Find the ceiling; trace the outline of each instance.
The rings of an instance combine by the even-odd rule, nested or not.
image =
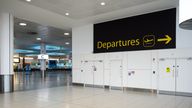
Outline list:
[[[69,31],[47,26],[45,26],[35,23],[25,20],[17,18],[14,18],[14,43],[15,51],[16,53],[29,54],[39,54],[40,52],[40,46],[43,42],[46,46],[47,53],[53,54],[58,53],[58,55],[63,55],[60,53],[66,54],[70,54],[72,49],[71,48],[71,42],[72,44],[71,35],[71,31]],[[18,25],[21,23],[25,23],[28,25],[26,26],[22,26]],[[64,35],[64,33],[69,33],[69,35]],[[37,40],[37,38],[41,38],[41,40]],[[66,44],[66,42],[68,43],[70,44]]]
[[[90,24],[98,23],[112,20],[138,15],[152,12],[172,8],[178,6],[179,0],[31,0],[31,2],[27,2],[24,0],[0,0],[0,12],[8,12],[12,14],[17,18],[13,19],[15,20],[15,49],[22,49],[26,50],[25,52],[30,52],[30,50],[36,51],[32,53],[39,53],[39,45],[43,42],[50,47],[48,48],[55,48],[59,50],[55,51],[50,50],[47,52],[71,52],[71,36],[64,36],[63,33],[66,32],[70,32],[72,35],[72,28],[85,25]],[[27,27],[22,27],[17,24],[20,22],[27,22]],[[99,4],[104,1],[106,4],[104,7]],[[41,37],[43,41],[37,41],[36,38]],[[65,42],[70,42],[70,45],[65,45]],[[69,14],[67,17],[65,14],[67,11]]]
[[[31,0],[31,2],[27,4],[33,5],[47,10],[66,16],[65,15],[66,11],[67,12],[71,14],[67,17],[74,19],[80,19],[89,17],[93,16],[110,12],[123,9],[132,7],[134,6],[143,4],[151,2],[157,1],[159,0]],[[107,4],[104,6],[100,5],[101,2],[105,2]],[[20,1],[26,2],[26,0],[22,0]]]
[[[6,12],[8,12],[14,15],[15,17],[28,20],[42,25],[46,25],[67,30],[71,30],[72,28],[88,24],[91,24],[103,22],[121,18],[133,16],[141,14],[148,13],[161,10],[172,8],[178,6],[179,0],[33,0],[29,3],[24,0],[0,0],[0,13],[1,11]],[[101,7],[100,3],[105,1],[106,5]],[[67,11],[69,14],[69,16],[64,15]]]

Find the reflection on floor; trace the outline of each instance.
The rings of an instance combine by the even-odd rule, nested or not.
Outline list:
[[[14,90],[16,91],[31,90],[43,88],[47,88],[54,87],[63,86],[67,85],[67,86],[71,85],[71,79],[72,79],[71,75],[71,71],[50,71],[46,72],[46,77],[43,79],[41,76],[41,72],[39,71],[33,71],[31,72],[27,72],[29,73],[23,72],[15,72],[14,77]]]
[[[99,88],[82,87],[70,86],[64,86],[62,87],[49,88],[27,91],[21,92],[17,92],[4,94],[0,94],[0,108],[192,108],[192,98],[190,97],[171,96],[167,95],[160,95],[148,93],[122,91],[118,90],[106,90]]]

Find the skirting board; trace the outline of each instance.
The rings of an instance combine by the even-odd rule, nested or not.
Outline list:
[[[183,96],[192,97],[192,93],[188,93],[180,92],[166,91],[164,91],[160,90],[159,93],[159,94],[172,95],[179,96]]]

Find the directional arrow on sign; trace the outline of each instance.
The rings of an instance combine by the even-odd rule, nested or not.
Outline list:
[[[165,35],[165,38],[158,39],[157,41],[160,42],[165,41],[165,44],[168,44],[172,39],[169,35]]]

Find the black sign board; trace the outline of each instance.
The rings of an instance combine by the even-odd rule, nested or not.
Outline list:
[[[152,13],[136,16],[117,20],[96,24],[94,24],[94,53],[109,52],[125,51],[146,50],[159,49],[163,49],[176,48],[176,9],[174,8],[175,9],[170,9]]]

